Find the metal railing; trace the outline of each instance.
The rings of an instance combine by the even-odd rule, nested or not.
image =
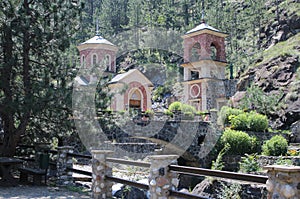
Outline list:
[[[191,167],[175,165],[169,165],[169,171],[178,173],[183,175],[200,176],[207,176],[220,178],[224,178],[254,183],[258,183],[265,184],[268,179],[267,176],[248,174],[238,173],[225,171],[213,170],[208,169]],[[106,180],[108,180],[116,183],[120,183],[126,185],[131,186],[145,190],[149,190],[149,185],[132,181],[119,178],[111,176],[106,176]],[[106,161],[109,162],[119,164],[129,165],[133,166],[149,168],[151,164],[147,162],[141,162],[115,158],[107,158]],[[173,190],[169,190],[170,196],[179,197],[189,199],[210,199],[208,197],[181,192]],[[92,181],[92,172],[67,167],[67,170],[71,172],[80,174],[88,176],[89,178],[77,177],[72,180],[77,181],[77,180],[84,181]],[[81,158],[92,159],[92,155],[86,155],[75,153],[67,153],[68,156],[76,158]],[[50,153],[57,154],[57,150],[50,150]]]
[[[209,176],[214,177],[231,179],[235,180],[244,181],[248,182],[265,184],[268,179],[268,177],[266,176],[249,174],[239,173],[224,171],[214,170],[199,168],[182,166],[174,165],[170,165],[169,167],[170,171],[175,171],[175,172],[187,175],[200,176]]]

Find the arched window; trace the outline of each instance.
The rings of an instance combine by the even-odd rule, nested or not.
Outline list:
[[[109,54],[106,54],[105,57],[105,63],[104,64],[106,65],[106,69],[107,71],[111,71],[111,58]]]
[[[212,56],[210,56],[212,60],[217,60],[217,50],[216,46],[212,43],[210,47],[211,53],[210,55]]]
[[[201,47],[199,43],[195,43],[192,48],[191,50],[190,57],[190,62],[195,62],[200,60],[199,56],[200,58]]]
[[[86,56],[82,55],[81,60],[81,65],[84,69],[85,65],[85,57]]]
[[[97,60],[97,55],[95,54],[93,54],[92,59],[92,66],[95,66],[96,65],[98,61]]]

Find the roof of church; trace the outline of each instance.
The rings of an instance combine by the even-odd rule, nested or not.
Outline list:
[[[87,86],[89,83],[89,81],[83,76],[78,76],[76,77],[75,78],[75,79],[79,85],[83,86]]]
[[[95,35],[97,36],[95,36],[92,38],[82,43],[81,44],[81,45],[86,44],[105,44],[115,46],[114,44],[109,41],[105,39],[101,36]]]
[[[198,31],[206,29],[211,30],[217,32],[221,32],[221,31],[211,26],[210,26],[204,22],[201,23],[201,24],[192,29],[185,33],[188,34]]]
[[[151,81],[142,73],[138,70],[136,69],[132,69],[127,72],[120,74],[116,75],[109,83],[116,83],[121,81],[125,78],[134,73],[136,73],[135,78],[136,76],[136,75],[140,75],[144,77],[146,82],[143,83],[146,83],[151,86],[153,85]]]

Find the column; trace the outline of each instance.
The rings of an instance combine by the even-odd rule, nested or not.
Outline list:
[[[72,177],[73,173],[69,171],[67,171],[67,167],[72,168],[73,168],[73,162],[72,157],[68,156],[67,153],[73,153],[73,149],[75,149],[71,146],[62,146],[64,147],[59,147],[57,148],[58,152],[57,157],[57,180],[59,185],[69,185],[73,184],[73,179]]]
[[[300,167],[291,167],[278,165],[274,165],[272,166],[265,166],[264,169],[268,170],[267,174],[269,178],[266,183],[266,187],[268,191],[268,199],[278,198],[283,199],[296,199],[300,198]]]
[[[109,155],[113,153],[113,151],[103,150],[93,150],[91,151],[92,155],[92,174],[93,172],[92,179],[92,198],[95,199],[101,199],[112,198],[112,187],[113,183],[109,181],[105,180],[105,176],[111,176],[112,174],[112,169],[111,164],[107,163],[106,159]]]
[[[176,155],[155,155],[149,157],[151,165],[150,167],[149,184],[151,199],[163,199],[174,198],[169,196],[169,190],[175,190],[178,185],[179,181],[175,172],[169,172],[168,166],[171,164],[177,164],[177,160],[178,156]]]

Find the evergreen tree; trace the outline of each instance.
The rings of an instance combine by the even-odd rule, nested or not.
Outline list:
[[[0,63],[0,114],[4,131],[4,137],[3,144],[0,149],[0,155],[6,156],[10,156],[14,155],[16,146],[20,140],[34,125],[37,130],[44,130],[49,125],[53,125],[52,129],[56,128],[59,129],[60,125],[54,126],[59,119],[65,121],[67,117],[66,110],[69,108],[65,102],[68,96],[64,92],[68,84],[69,72],[72,71],[72,66],[67,63],[61,61],[66,61],[62,54],[69,46],[70,39],[74,32],[74,27],[78,25],[77,16],[80,9],[80,3],[76,1],[49,0],[45,1],[29,1],[31,0],[17,1],[4,0],[0,2]]]

